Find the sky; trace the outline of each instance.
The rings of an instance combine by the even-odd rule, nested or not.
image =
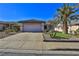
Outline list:
[[[60,3],[0,3],[0,21],[18,21],[23,20],[34,19],[38,19],[48,21],[50,19],[52,19],[57,12],[57,9],[61,7],[63,5]]]

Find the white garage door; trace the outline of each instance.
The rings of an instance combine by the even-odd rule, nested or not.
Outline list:
[[[42,31],[42,25],[40,24],[28,24],[30,25],[26,24],[24,26],[24,30],[22,31],[29,31],[27,32],[31,31],[34,32],[38,31]]]

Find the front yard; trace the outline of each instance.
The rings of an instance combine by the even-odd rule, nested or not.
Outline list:
[[[70,34],[65,34],[62,32],[52,32],[49,34],[51,38],[52,38],[62,39],[60,38],[64,39],[75,38],[79,38],[79,34],[72,35]]]
[[[51,34],[50,32],[50,37],[53,38],[57,38],[58,39],[62,38],[66,39],[71,37],[71,35],[62,33],[63,32],[52,32]]]
[[[44,42],[79,42],[79,35],[77,35],[65,34],[61,32],[52,32],[48,33],[44,33],[43,35],[44,39]]]
[[[4,31],[0,31],[0,39],[4,38],[8,36],[13,35],[17,33],[19,33],[11,30],[6,30]]]

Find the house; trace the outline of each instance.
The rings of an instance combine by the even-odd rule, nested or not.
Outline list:
[[[53,32],[54,28],[53,23],[50,22],[52,21],[47,21],[45,25],[46,27],[47,32],[48,31],[52,30]]]
[[[5,22],[0,21],[0,31],[1,31],[5,30],[8,24],[9,23]]]
[[[63,32],[63,24],[59,23],[54,29],[56,31]]]
[[[0,21],[0,31],[3,31],[7,29],[18,28],[19,28],[18,24],[17,26],[16,23],[12,22],[4,22]]]
[[[72,32],[73,31],[77,31],[75,30],[79,29],[79,23],[73,23],[75,24],[70,24],[72,25],[68,26],[68,33]]]
[[[78,28],[79,30],[79,22],[74,22],[69,25],[68,26],[68,33],[75,32]],[[63,32],[63,24],[58,24],[57,27],[56,26],[54,30],[56,31]]]
[[[38,20],[33,19],[29,20],[19,21],[20,29],[20,31],[25,32],[40,32],[44,31],[44,29],[45,21]]]
[[[1,22],[0,23],[0,31],[4,30],[5,24]]]

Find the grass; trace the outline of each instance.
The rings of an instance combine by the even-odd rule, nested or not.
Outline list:
[[[72,37],[74,37],[79,38],[79,34],[75,35],[72,35]]]
[[[62,33],[63,32],[52,32],[54,33],[50,33],[50,37],[52,38],[63,39],[61,38],[66,39],[72,38],[71,37],[71,35]]]

